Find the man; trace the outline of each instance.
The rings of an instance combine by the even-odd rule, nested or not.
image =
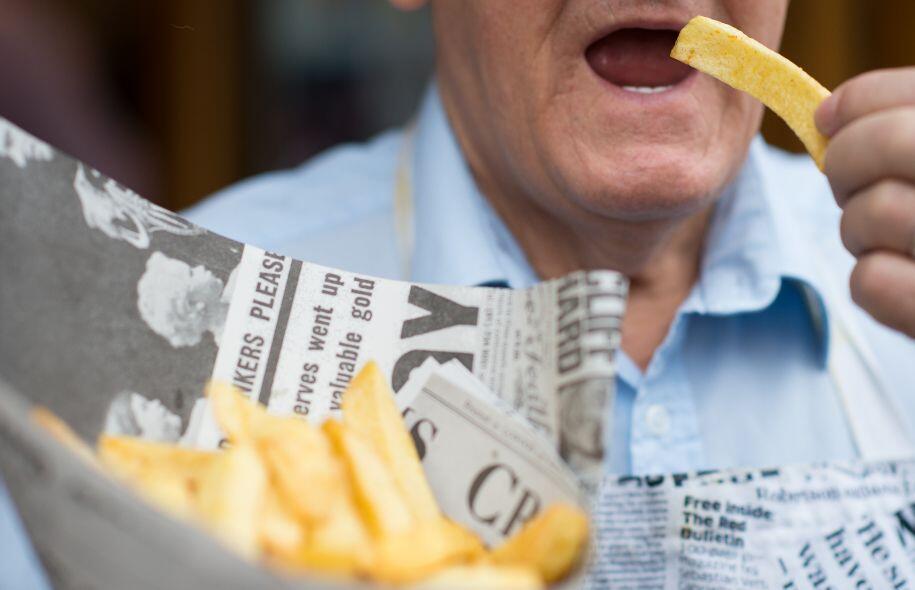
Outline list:
[[[338,148],[299,169],[244,182],[189,212],[190,219],[225,235],[304,259],[366,273],[432,283],[506,285],[517,289],[582,268],[613,268],[631,277],[631,290],[624,328],[607,468],[615,472],[664,472],[743,465],[769,465],[856,457],[866,453],[848,408],[866,382],[879,382],[890,406],[902,408],[903,427],[910,430],[915,412],[911,367],[915,356],[915,210],[915,69],[875,72],[844,84],[817,112],[817,123],[831,139],[824,178],[808,158],[781,154],[756,138],[762,113],[759,102],[667,58],[679,29],[697,13],[729,22],[770,47],[778,46],[789,1],[747,2],[740,0],[525,0],[433,0],[430,8],[437,42],[436,79],[409,131],[385,134],[367,145]],[[849,359],[871,359],[849,379]],[[419,7],[423,0],[391,0],[403,10]]]

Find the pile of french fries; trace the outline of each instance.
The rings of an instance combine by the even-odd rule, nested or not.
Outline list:
[[[370,362],[354,379],[342,398],[342,421],[329,419],[319,428],[299,418],[274,416],[227,384],[210,383],[206,395],[228,442],[222,451],[202,451],[126,437],[101,435],[95,456],[50,413],[39,409],[32,416],[64,442],[173,516],[199,525],[245,558],[266,563],[282,573],[368,580],[414,588],[542,588],[567,576],[580,562],[588,537],[587,516],[576,506],[555,504],[542,511],[500,546],[489,550],[473,532],[443,516],[426,478],[416,451],[386,380],[375,364]]]

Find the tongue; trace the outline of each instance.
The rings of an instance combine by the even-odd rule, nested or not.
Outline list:
[[[619,86],[648,87],[662,87],[676,84],[686,78],[691,71],[690,67],[669,57],[677,36],[676,31],[666,30],[655,30],[630,28],[617,31],[593,43],[586,51],[586,58],[591,68],[602,78]]]

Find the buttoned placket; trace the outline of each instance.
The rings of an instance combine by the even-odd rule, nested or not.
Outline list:
[[[690,387],[680,351],[684,343],[689,316],[678,315],[665,341],[655,354],[647,370],[633,386],[636,392],[632,410],[632,421],[630,447],[631,471],[638,474],[680,472],[686,468],[700,468],[703,463],[702,443],[695,403],[695,397]]]

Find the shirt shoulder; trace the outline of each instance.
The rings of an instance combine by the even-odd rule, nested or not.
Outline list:
[[[854,263],[854,259],[842,244],[840,233],[841,210],[835,201],[828,180],[807,154],[793,154],[767,145],[763,176],[777,212],[776,221],[789,237],[790,245],[795,251],[791,255],[805,259],[805,265],[828,274],[833,282],[838,281],[845,285]]]
[[[767,178],[777,192],[775,197],[782,201],[782,211],[796,222],[795,228],[802,236],[800,244],[809,250],[795,255],[810,257],[823,279],[829,281],[833,297],[840,300],[836,304],[847,306],[858,330],[876,362],[884,384],[908,421],[912,432],[915,433],[915,396],[910,396],[911,386],[910,368],[915,359],[915,341],[908,337],[879,323],[852,301],[848,281],[856,261],[842,244],[839,230],[841,211],[836,204],[827,180],[807,155],[793,155],[769,146]]]
[[[827,179],[807,154],[793,154],[767,145],[767,166],[766,175],[776,198],[782,201],[782,211],[790,213],[802,229],[819,238],[826,235],[837,238],[838,234],[832,231],[838,228],[841,212],[834,199]],[[833,240],[837,245],[842,246],[839,241]]]
[[[332,148],[294,169],[263,174],[230,186],[183,213],[191,221],[209,230],[235,240],[311,262],[352,271],[390,277],[398,273],[394,246],[393,193],[398,155],[402,141],[401,131],[389,131],[364,144],[347,144]]]

